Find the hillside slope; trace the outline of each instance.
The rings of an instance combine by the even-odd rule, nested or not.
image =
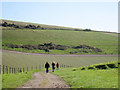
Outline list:
[[[19,22],[7,20],[3,20],[4,24],[2,24],[4,29],[3,31],[2,29],[2,41],[3,49],[20,51],[25,52],[41,53],[56,54],[118,54],[118,33],[101,32],[85,30],[77,30],[72,28],[62,27],[56,26],[44,25],[41,27],[42,24],[27,23],[23,22]],[[45,26],[44,28],[42,27]],[[21,26],[22,25],[24,26]]]
[[[0,23],[8,22],[6,23],[13,24],[21,26],[32,25],[38,26],[38,25],[43,28],[48,29],[57,29],[60,30],[58,29],[65,30],[63,29],[70,30],[84,30],[79,28],[66,27],[62,26],[50,25],[41,24],[35,23],[24,22],[18,21],[6,20],[2,19],[1,18]],[[4,27],[3,28],[4,30]],[[10,29],[10,28],[9,27],[9,29]]]
[[[30,52],[39,53],[62,54],[70,54],[71,51],[73,54],[117,54],[118,52],[118,34],[111,33],[93,32],[84,32],[76,31],[58,30],[28,30],[24,29],[20,30],[16,29],[18,30],[3,30],[2,33],[2,39],[3,49],[15,50],[19,51]],[[54,49],[49,49],[47,46],[46,49],[48,48],[49,50],[49,52],[46,52],[43,47],[43,49],[39,49],[39,47],[37,47],[38,49],[29,48],[25,48],[24,49],[23,45],[31,46],[29,45],[37,45],[41,44],[44,45],[45,43],[49,43],[51,42],[56,45],[64,45],[69,48],[66,49],[66,48],[62,50]],[[96,52],[93,50],[96,48],[98,48],[103,51],[101,52]],[[18,45],[23,48],[16,48],[18,47],[14,48],[13,49],[12,45]],[[84,48],[81,48],[80,45],[88,45]],[[90,49],[89,49],[89,47],[92,48],[94,49]],[[73,48],[74,47],[76,48]]]

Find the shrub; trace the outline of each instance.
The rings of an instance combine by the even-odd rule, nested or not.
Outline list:
[[[116,67],[115,64],[108,64],[106,65],[110,68],[115,68]]]
[[[45,52],[49,52],[49,49],[45,49]]]
[[[73,52],[69,52],[71,54],[75,54]]]
[[[84,29],[86,30],[82,30],[85,31],[91,31],[91,29]]]
[[[73,68],[72,71],[76,71],[76,68]]]
[[[81,70],[85,70],[84,66],[82,69],[81,67]]]
[[[1,24],[3,25],[1,26],[7,27],[8,26],[7,22],[5,22]]]
[[[21,28],[19,26],[15,25],[14,28]]]
[[[88,69],[95,69],[92,67],[88,67]]]
[[[38,45],[32,45],[33,50],[34,49],[38,49]]]
[[[102,52],[102,50],[98,48],[97,48],[92,49],[96,52]]]
[[[84,53],[88,53],[88,51],[87,50],[83,50]]]
[[[24,45],[21,47],[29,50],[33,50],[33,49],[32,45]]]
[[[38,46],[38,49],[43,50],[42,46]]]
[[[61,50],[66,50],[67,48],[67,46],[60,45],[56,45],[56,49]]]
[[[95,66],[97,69],[106,69],[108,68],[104,65],[99,65]]]

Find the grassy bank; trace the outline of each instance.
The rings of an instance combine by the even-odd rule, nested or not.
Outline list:
[[[71,86],[71,88],[118,88],[118,69],[116,68],[110,69],[112,68],[102,69],[97,70],[95,69],[91,70],[90,68],[90,70],[86,69],[87,70],[81,70],[81,68],[70,68],[66,69],[63,69],[55,72],[53,73],[59,76],[65,80],[65,82]]]
[[[6,74],[2,75],[2,88],[15,88],[19,87],[25,83],[29,80],[32,79],[32,74],[36,72],[39,72],[41,70],[35,70],[31,71],[22,73],[10,74]]]
[[[69,52],[73,51],[77,51],[79,53],[74,53],[77,54],[117,54],[118,52],[118,34],[112,33],[95,32],[89,31],[91,32],[83,31],[77,31],[59,30],[40,30],[22,29],[18,29],[14,30],[3,30],[2,33],[2,44],[9,44],[24,45],[28,44],[32,45],[36,45],[41,44],[52,42],[57,45],[66,45],[71,47],[73,46],[77,46],[83,44],[84,44],[101,49],[104,52],[94,53],[82,53],[77,50],[72,49],[62,50],[50,50],[49,54],[70,54]],[[3,46],[3,49],[6,49],[20,51],[28,52],[41,53],[49,53],[42,50],[28,50],[20,48],[10,48]]]

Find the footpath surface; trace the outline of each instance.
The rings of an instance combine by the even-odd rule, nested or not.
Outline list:
[[[85,56],[83,57],[89,56],[90,58],[90,56],[94,57],[92,56],[96,57],[107,56],[105,57],[112,56],[119,56],[117,55],[108,55],[104,54],[106,55],[100,54],[102,55],[96,54],[89,54],[91,55],[87,54],[82,54],[78,55],[74,54],[62,54],[64,55],[56,54],[47,54],[33,53],[23,52],[17,51],[7,50],[3,50],[1,51],[8,52],[21,53],[29,55],[41,55],[54,56]]]
[[[34,73],[33,75],[33,79],[29,81],[20,87],[18,88],[69,88],[69,85],[65,84],[65,83],[61,78],[56,75],[54,75],[50,73],[45,73],[45,71],[41,71],[41,72]]]

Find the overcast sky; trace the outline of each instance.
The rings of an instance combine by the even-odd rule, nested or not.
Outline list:
[[[116,2],[70,2],[72,3],[66,2],[3,2],[2,5],[2,19],[6,19],[10,20],[21,21],[37,23],[43,24],[54,25],[64,26],[68,27],[83,28],[83,29],[88,28],[95,30],[101,31],[105,31],[118,32],[118,3]]]

